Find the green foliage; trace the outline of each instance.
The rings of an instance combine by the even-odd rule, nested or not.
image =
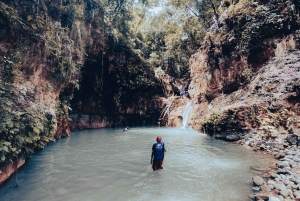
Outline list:
[[[228,111],[221,113],[215,113],[209,116],[209,118],[205,118],[201,120],[202,126],[202,127],[206,133],[212,135],[216,133],[219,133],[223,131],[236,131],[240,129],[241,129],[238,123],[236,111],[229,109]]]
[[[22,157],[25,157],[33,153],[35,149],[40,149],[44,148],[47,143],[53,139],[53,133],[54,131],[52,125],[56,123],[55,116],[48,114],[44,117],[40,117],[40,111],[33,107],[29,107],[23,112],[18,112],[15,102],[5,98],[0,100],[0,107],[1,111],[0,118],[0,164],[3,163],[11,162],[15,159]],[[12,88],[4,88],[2,85],[1,89],[2,91],[6,89],[12,93],[16,93],[16,90]],[[8,92],[6,90],[5,94]]]
[[[144,15],[146,9],[152,8],[149,7],[138,10],[132,13],[144,19],[139,22],[136,31],[138,37],[134,38],[134,44],[133,48],[138,49],[143,57],[147,60],[155,67],[160,67],[166,71],[169,74],[176,77],[182,77],[186,76],[187,69],[190,56],[200,47],[205,35],[205,27],[211,25],[208,22],[214,14],[213,6],[217,7],[222,1],[214,0],[215,1],[206,0],[199,2],[195,0],[170,0],[161,6],[164,8],[160,12],[154,15],[146,12],[146,15]]]

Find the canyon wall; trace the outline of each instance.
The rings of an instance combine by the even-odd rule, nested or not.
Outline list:
[[[260,1],[237,1],[224,10],[207,34],[204,42],[199,50],[190,59],[191,82],[189,86],[189,91],[193,107],[191,114],[190,121],[194,128],[211,135],[222,135],[226,137],[227,131],[243,133],[253,129],[261,131],[263,138],[275,137],[284,132],[298,132],[300,123],[299,103],[300,99],[299,93],[300,87],[299,73],[300,69],[299,63],[300,21],[300,1],[289,1],[273,0],[268,2]]]
[[[44,148],[49,142],[59,138],[71,135],[70,122],[73,129],[89,128],[78,124],[83,121],[80,117],[91,114],[100,118],[99,122],[108,119],[106,124],[98,123],[93,126],[99,127],[121,125],[133,114],[138,118],[149,118],[148,113],[156,114],[156,105],[152,101],[153,96],[159,93],[158,82],[147,64],[139,58],[138,54],[128,47],[121,37],[117,38],[111,34],[110,29],[104,22],[104,11],[100,2],[91,0],[68,0],[64,1],[58,0],[47,1],[43,0],[1,0],[0,5],[0,140],[0,184],[18,167],[24,163],[23,159],[33,154],[35,150]],[[142,89],[147,93],[125,93],[135,85],[137,91]],[[73,113],[73,119],[69,118],[69,112]],[[95,82],[93,87],[90,82]],[[130,73],[132,77],[127,78]],[[116,112],[115,116],[110,114]],[[112,106],[117,103],[116,107]]]

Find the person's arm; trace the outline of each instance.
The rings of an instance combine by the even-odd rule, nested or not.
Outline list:
[[[153,152],[154,151],[152,151],[150,163],[152,166],[153,160],[153,154],[154,156]]]
[[[162,156],[162,160],[164,160],[164,152],[166,151],[164,142],[163,145],[163,149]]]
[[[152,166],[153,161],[154,153],[153,147],[152,146],[152,150],[150,163]]]

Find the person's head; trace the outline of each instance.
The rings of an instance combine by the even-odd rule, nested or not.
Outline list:
[[[157,136],[156,140],[157,142],[161,142],[162,141],[162,137],[161,136]]]

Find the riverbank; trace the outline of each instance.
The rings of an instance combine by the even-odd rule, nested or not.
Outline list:
[[[288,200],[299,201],[300,199],[300,153],[298,149],[298,136],[290,131],[290,134],[282,134],[279,139],[275,140],[263,140],[261,134],[254,132],[250,135],[246,135],[246,137],[238,142],[239,144],[252,147],[254,151],[261,151],[266,152],[275,158],[278,162],[274,170],[270,169],[266,172],[265,177],[261,177],[257,176],[253,177],[253,190],[256,192],[253,197],[254,200],[259,201],[263,200],[266,201],[290,201]]]
[[[25,159],[19,159],[17,160],[13,163],[11,163],[0,166],[0,171],[1,169],[0,176],[0,185],[6,181],[8,179],[21,167],[25,164]]]

